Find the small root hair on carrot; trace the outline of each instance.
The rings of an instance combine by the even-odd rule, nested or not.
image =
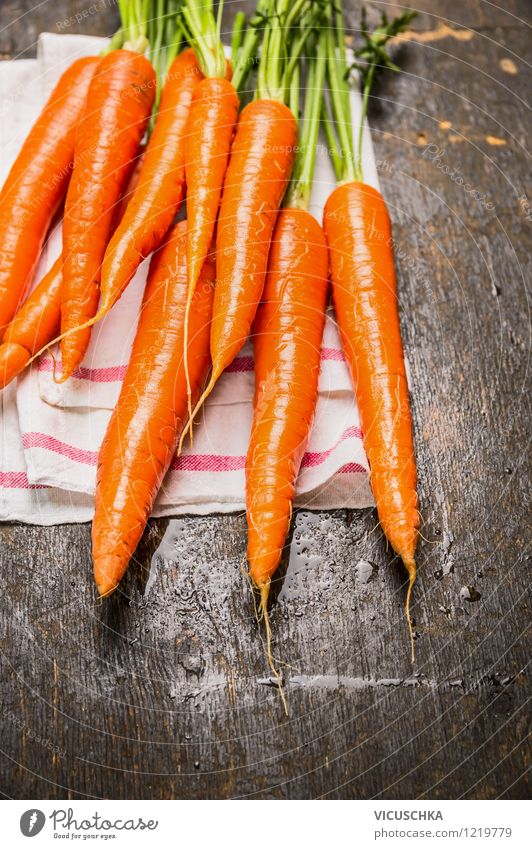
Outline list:
[[[190,431],[190,438],[191,446],[193,443],[193,430],[192,423],[193,419],[192,414],[192,392],[189,369],[188,358],[189,330],[189,319],[193,293],[193,291],[188,293],[185,307],[184,326],[184,368],[186,384],[187,394],[188,420],[191,422]]]
[[[96,324],[99,320],[105,316],[108,310],[98,311],[94,317],[79,325],[68,330],[51,340],[31,357],[27,364],[29,366],[44,353],[50,349],[54,345],[76,333],[83,330],[88,329]],[[54,369],[54,381],[57,383],[63,383],[67,378],[56,379],[55,374],[55,366]]]
[[[54,382],[60,382],[56,379],[58,363],[57,358],[54,354],[52,350],[50,350],[50,355],[52,359],[53,368],[52,375]],[[29,363],[31,363],[33,359],[30,359]]]
[[[379,519],[377,519],[377,521],[370,531],[368,531],[367,536],[368,538],[372,536],[380,527],[381,524]]]
[[[250,588],[253,602],[255,619],[260,630],[260,625],[264,620],[266,636],[266,646],[264,646],[264,642],[259,629],[259,634],[261,642],[266,653],[268,664],[275,678],[283,706],[286,716],[289,715],[288,708],[282,685],[282,681],[281,676],[275,664],[271,648],[271,627],[267,607],[271,582],[270,580],[260,588],[255,585],[247,569],[241,569]],[[260,595],[260,602],[258,607],[256,601],[256,592],[258,588]]]
[[[418,529],[418,533],[420,537],[424,542],[428,544],[435,545],[441,544],[441,540],[432,540],[427,537],[424,536],[420,529]]]
[[[263,616],[262,610],[257,606],[256,593],[257,588],[253,582],[248,568],[247,567],[247,557],[244,553],[241,569],[241,572],[250,590],[254,611],[254,616],[258,626],[260,626]],[[262,643],[262,638],[259,631],[259,635]]]
[[[276,681],[280,696],[286,716],[288,717],[289,713],[286,699],[284,694],[281,677],[274,660],[271,647],[271,627],[267,607],[271,581],[268,579],[267,583],[260,587],[260,596],[259,613],[264,622],[266,637],[266,652],[268,664],[273,674]]]
[[[208,397],[212,391],[220,375],[218,371],[213,370],[208,383],[191,414],[187,423],[181,434],[178,445],[177,452],[177,456],[181,455],[185,439],[188,434],[192,429],[193,423],[204,402]]]
[[[410,611],[410,604],[412,591],[416,578],[416,565],[414,559],[404,559],[403,562],[408,573],[409,581],[405,604],[405,610],[409,632],[411,651],[411,659],[413,665],[415,662],[415,656],[414,635]]]

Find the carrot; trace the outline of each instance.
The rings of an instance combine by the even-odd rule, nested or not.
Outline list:
[[[0,389],[2,389],[24,370],[33,354],[48,343],[58,332],[60,324],[62,269],[61,257],[58,258],[29,296],[27,300],[5,330],[0,347]]]
[[[248,534],[248,559],[252,581],[261,593],[261,606],[265,609],[272,576],[278,567],[290,523],[296,481],[312,424],[317,397],[321,347],[328,287],[328,258],[326,241],[321,227],[311,214],[302,209],[288,208],[280,212],[272,239],[263,302],[259,307],[252,329],[255,359],[255,381],[254,416],[246,462],[246,491]]]
[[[153,104],[155,89],[155,75],[151,64],[140,54],[124,49],[114,51],[102,58],[88,91],[85,113],[80,124],[76,142],[75,164],[67,194],[63,227],[63,279],[61,333],[66,335],[61,342],[63,381],[69,377],[82,360],[90,339],[89,327],[79,328],[96,314],[100,291],[99,283],[102,259],[111,233],[114,209],[131,173]]]
[[[267,607],[271,580],[279,565],[291,520],[296,482],[310,432],[317,400],[321,347],[328,290],[328,250],[322,227],[308,211],[313,174],[326,63],[324,35],[319,37],[316,55],[309,63],[304,118],[292,181],[273,233],[263,296],[252,327],[255,365],[254,415],[246,461],[246,498],[248,533],[248,564],[253,585],[260,593],[260,608],[266,627],[268,658],[286,708],[279,677],[271,656],[271,638]],[[298,113],[298,92],[294,89],[290,100]]]
[[[0,346],[0,389],[4,388],[25,369],[34,354],[50,344],[59,331],[61,311],[62,265],[61,254],[32,292],[5,330]],[[137,159],[137,164],[116,213],[117,222],[121,219],[131,195],[134,191],[142,159],[142,152]]]
[[[254,416],[246,465],[248,536],[248,557],[251,579],[261,593],[262,606],[265,610],[271,578],[279,564],[290,521],[296,481],[308,438],[317,398],[321,347],[328,287],[328,252],[323,228],[308,211],[314,168],[326,66],[325,36],[318,37],[314,57],[308,61],[305,107],[293,177],[276,224],[271,244],[262,303],[259,307],[252,328],[255,359],[255,383]],[[298,113],[298,91],[293,91],[294,111]]]
[[[241,112],[231,150],[229,165],[226,171],[216,234],[216,287],[211,328],[211,346],[212,368],[210,380],[191,417],[191,421],[225,369],[232,361],[247,339],[264,286],[270,241],[277,216],[293,167],[297,137],[296,121],[292,112],[285,104],[295,63],[311,30],[302,37],[292,38],[293,18],[288,10],[288,0],[281,0],[272,12],[266,27],[258,73],[257,99],[248,104]],[[190,422],[180,439],[180,450]]]
[[[340,12],[336,29],[338,44],[330,30],[329,66],[330,80],[340,141],[342,167],[337,175],[340,183],[327,200],[323,221],[329,247],[333,300],[343,345],[354,383],[364,437],[364,444],[370,467],[370,480],[382,529],[394,550],[401,558],[409,575],[406,609],[413,660],[414,648],[409,602],[416,575],[415,552],[418,538],[419,518],[411,416],[397,305],[397,291],[390,220],[384,200],[379,192],[362,181],[361,128],[356,159],[353,153],[349,99],[345,97],[346,65],[342,58],[343,33]],[[411,22],[412,14],[406,14],[388,24],[385,18],[380,26],[371,37],[363,20],[362,30],[366,42],[363,55],[367,64],[361,67],[364,84],[362,128],[370,90],[378,66],[382,66],[385,42]]]
[[[186,158],[187,210],[189,229],[187,253],[189,284],[192,294],[211,243],[238,110],[238,96],[231,83],[225,79],[207,78],[196,86],[190,112],[187,133]]]
[[[264,286],[268,253],[273,229],[293,165],[297,134],[293,113],[284,104],[274,100],[259,99],[246,106],[240,117],[225,180],[216,239],[217,286],[215,295],[211,333],[211,351],[213,370],[209,385],[209,391],[246,341]]]
[[[185,154],[185,168],[187,188],[187,211],[188,225],[187,254],[188,284],[187,315],[201,269],[212,242],[215,224],[239,106],[238,94],[232,84],[226,77],[226,61],[219,35],[223,0],[218,5],[218,17],[215,21],[212,0],[185,0],[182,10],[183,22],[190,42],[194,44],[200,67],[205,77],[195,88],[187,124]],[[185,325],[185,350],[188,343],[187,319]]]
[[[82,115],[90,80],[99,61],[97,57],[87,57],[74,62],[61,77],[25,141],[11,169],[0,194],[0,331],[13,317],[30,284],[46,233],[53,217],[65,194],[72,168],[76,127]]]
[[[112,593],[122,577],[141,537],[158,491],[174,454],[178,435],[187,418],[187,399],[183,352],[184,317],[187,292],[186,247],[186,222],[180,222],[170,232],[164,244],[152,259],[139,322],[130,360],[117,405],[111,417],[99,454],[95,506],[92,535],[95,580],[101,597]],[[194,394],[198,395],[210,365],[209,334],[214,284],[214,259],[211,254],[204,265],[190,314],[189,372]]]
[[[97,318],[102,317],[118,299],[134,275],[141,261],[160,245],[183,201],[185,192],[185,168],[184,151],[185,131],[193,90],[202,77],[194,52],[189,48],[178,55],[171,65],[163,91],[154,130],[148,143],[137,189],[132,198],[126,215],[110,241],[103,259],[101,287],[101,301]]]

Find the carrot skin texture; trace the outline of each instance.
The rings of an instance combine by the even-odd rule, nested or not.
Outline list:
[[[88,57],[75,61],[61,77],[27,137],[7,177],[0,195],[0,333],[13,317],[30,284],[46,233],[66,191],[72,168],[76,130],[83,113],[90,81],[99,61],[98,57]]]
[[[330,195],[324,210],[324,227],[329,245],[333,300],[343,345],[353,378],[364,437],[364,444],[370,467],[370,480],[382,529],[395,551],[403,560],[411,576],[415,575],[414,555],[418,539],[419,519],[411,416],[397,305],[397,292],[390,221],[385,202],[379,192],[364,183],[348,183],[340,186]]]
[[[2,389],[23,371],[32,356],[49,342],[59,332],[61,311],[62,261],[60,256],[32,292],[5,330],[0,347],[0,389]]]
[[[183,355],[184,318],[187,293],[186,248],[186,222],[180,222],[170,232],[164,244],[152,259],[139,322],[130,360],[117,405],[112,415],[99,453],[94,517],[92,535],[94,574],[100,595],[105,596],[113,592],[123,575],[141,537],[158,491],[174,455],[178,437],[188,415],[187,392]],[[189,316],[189,332],[188,365],[194,396],[198,395],[210,368],[209,339],[215,276],[214,259],[212,255],[205,262]]]
[[[76,141],[74,169],[67,193],[63,226],[63,280],[61,334],[70,331],[93,318],[97,310],[100,293],[101,265],[116,215],[116,207],[135,165],[135,161],[153,104],[155,88],[155,73],[150,63],[142,55],[126,50],[116,50],[102,58],[88,90],[85,113],[80,123]],[[63,379],[71,375],[82,359],[90,339],[90,328],[84,328],[61,340]]]
[[[26,301],[6,328],[0,346],[0,389],[2,389],[23,371],[32,356],[51,342],[59,334],[61,315],[62,266],[61,254],[52,266],[30,294]],[[127,190],[116,209],[117,224],[124,214],[128,201],[135,189],[142,158],[142,153],[137,159],[137,164],[128,184]]]
[[[190,109],[186,134],[186,166],[188,236],[187,247],[187,260],[189,291],[193,291],[204,261],[211,246],[234,130],[238,115],[239,101],[236,91],[229,80],[207,77],[196,86]]]
[[[297,126],[292,112],[280,102],[271,100],[256,100],[246,106],[240,115],[225,178],[216,235],[216,263],[217,285],[215,293],[211,331],[212,384],[232,361],[246,340],[264,287],[270,241],[281,202],[293,167],[297,142]]]
[[[255,359],[255,383],[254,416],[246,462],[246,497],[248,532],[248,560],[251,578],[258,589],[267,587],[279,564],[290,524],[296,481],[309,436],[317,401],[321,346],[328,290],[328,250],[323,230],[311,214],[303,210],[288,208],[279,213],[272,240],[264,293],[252,328]]]
[[[154,130],[147,146],[137,188],[128,206],[127,214],[111,239],[104,256],[102,271],[100,312],[107,311],[117,300],[130,282],[142,260],[159,247],[183,201],[185,193],[185,147],[186,127],[194,89],[202,77],[194,52],[190,47],[178,55],[171,65],[163,91]]]

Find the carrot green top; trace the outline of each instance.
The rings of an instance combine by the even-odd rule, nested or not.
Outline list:
[[[214,0],[183,0],[181,13],[183,29],[196,54],[201,70],[205,77],[218,78],[226,78],[226,62],[224,50],[220,37],[223,6],[223,0],[219,0],[216,16],[214,12]]]
[[[178,15],[182,0],[118,0],[121,25],[101,55],[105,55],[115,49],[122,48],[143,54],[147,52],[151,63],[156,73],[157,85],[153,111],[150,123],[149,135],[153,128],[162,89],[168,70],[180,47],[182,36],[182,30],[179,24]]]
[[[313,18],[318,14],[315,10],[309,20],[309,12],[313,7],[312,0],[267,0],[264,4],[264,13],[265,25],[258,71],[256,97],[288,103],[293,76],[299,64],[303,50],[312,32]]]
[[[232,82],[239,95],[243,93],[245,83],[254,64],[261,38],[261,27],[264,27],[265,15],[269,0],[259,0],[256,9],[247,26],[244,13],[240,12],[235,16],[232,35],[231,50],[231,58],[233,71]]]
[[[180,48],[182,40],[182,30],[178,16],[181,0],[151,0],[151,13],[148,23],[148,35],[150,59],[157,73],[158,87],[158,95],[159,95],[165,80],[167,72],[170,67]],[[159,98],[157,95],[156,102],[157,107]]]
[[[310,57],[306,63],[306,91],[304,109],[301,124],[297,155],[291,182],[284,202],[285,206],[307,209],[309,204],[314,170],[323,97],[323,90],[326,72],[327,54],[327,31],[322,28],[318,36],[313,38],[313,42],[308,52]],[[291,90],[291,107],[297,115],[298,107],[296,99],[297,93],[294,86]],[[293,78],[298,80],[299,65]]]
[[[151,14],[152,0],[118,0],[119,11],[122,26],[121,27],[123,35],[123,47],[134,52],[144,53],[148,47],[149,44],[147,36],[148,26],[148,20]]]
[[[141,0],[137,2],[133,0],[118,0],[120,20],[120,26],[100,53],[102,57],[117,49],[123,48],[136,52],[144,53],[148,45],[147,31],[149,24],[148,19],[151,15],[151,9],[154,0]]]
[[[265,23],[258,73],[256,92],[258,98],[275,100],[285,103],[289,103],[294,74],[297,70],[305,46],[321,16],[321,5],[311,0],[267,0],[260,6]]]
[[[350,65],[347,57],[342,0],[328,0],[327,17],[327,65],[333,122],[325,110],[323,118],[337,180],[341,182],[363,181],[362,154],[363,130],[366,118],[370,93],[376,79],[384,69],[400,70],[392,61],[386,50],[387,43],[406,28],[416,16],[416,12],[406,11],[390,21],[384,13],[381,18],[381,23],[371,33],[368,27],[365,10],[362,10],[361,29],[362,45],[353,51],[354,60]],[[353,138],[353,125],[350,102],[350,73],[354,68],[359,72],[362,90],[362,110],[358,128],[356,150]]]

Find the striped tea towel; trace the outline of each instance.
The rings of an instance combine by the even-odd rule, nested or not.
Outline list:
[[[75,378],[60,386],[52,380],[53,359],[46,354],[33,369],[19,379],[17,389],[3,392],[0,416],[2,447],[0,458],[0,518],[43,524],[90,520],[91,516],[97,453],[127,365],[148,266],[145,262],[119,303],[93,333],[90,349]],[[181,457],[175,459],[156,503],[154,515],[243,511],[245,500],[244,463],[252,417],[253,357],[251,346],[247,345],[224,375],[195,425],[193,445],[187,444]],[[297,504],[317,509],[373,505],[356,405],[333,316],[329,311],[323,343],[318,402],[314,425],[297,486]],[[101,50],[102,40],[88,37],[45,34],[40,36],[38,60],[26,62],[26,75],[32,74],[33,84],[24,85],[24,93],[32,102],[30,124],[42,103],[42,97],[72,59]],[[335,183],[323,141],[318,153],[311,210],[320,219],[325,200]],[[29,125],[20,120],[16,139],[10,127],[6,147],[10,156],[2,158],[2,181]],[[51,265],[61,248],[60,225],[48,240],[36,279]],[[376,169],[367,132],[368,181],[377,186]],[[11,82],[21,61],[0,65],[0,72]],[[358,95],[353,93],[354,118],[360,107]]]

